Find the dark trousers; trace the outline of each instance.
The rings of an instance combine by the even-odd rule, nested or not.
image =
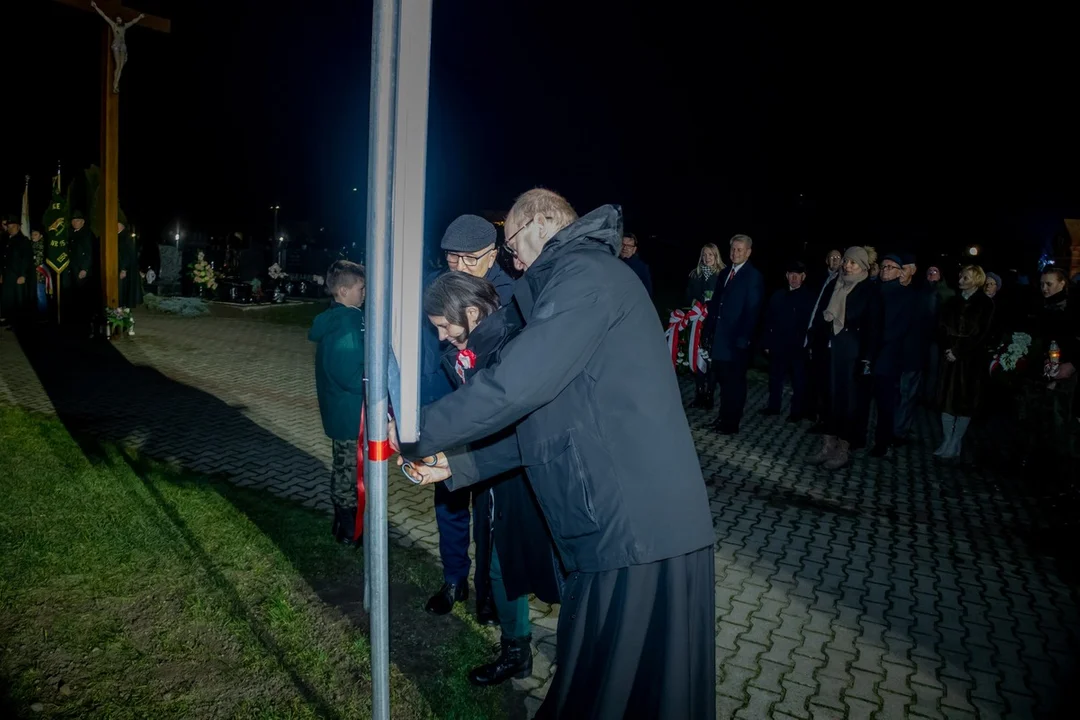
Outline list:
[[[875,396],[876,390],[872,378],[858,375],[860,365],[856,365],[856,409],[851,442],[854,449],[865,447],[868,434],[869,422],[871,411],[871,403]]]
[[[732,360],[714,363],[714,370],[720,390],[720,409],[718,421],[722,426],[734,430],[738,428],[744,411],[747,395],[747,374],[749,358],[749,350],[735,350]]]
[[[874,398],[877,408],[877,421],[875,435],[876,445],[887,446],[895,440],[895,422],[896,412],[900,397],[900,375],[875,375],[873,380]]]
[[[900,377],[899,399],[895,416],[894,434],[896,438],[905,438],[912,427],[917,397],[922,375],[922,371],[904,371]]]
[[[474,579],[475,598],[478,609],[491,601],[490,560],[492,543],[490,514],[492,506],[490,499],[490,487],[486,484],[453,492],[437,483],[435,494],[435,506],[437,526],[439,531],[439,547],[445,582],[459,585],[467,582],[471,566],[469,554],[471,518],[477,555]],[[470,513],[470,501],[473,507]]]
[[[709,388],[709,373],[696,370],[695,369],[694,374],[696,394],[699,395],[704,395],[708,394]]]
[[[925,364],[922,376],[921,396],[924,402],[932,405],[936,403],[938,390],[938,376],[940,368],[940,361],[941,353],[937,343],[932,343],[929,348],[925,360]]]
[[[865,383],[865,378],[856,374],[859,364],[859,350],[858,339],[845,328],[841,333],[833,336],[829,353],[830,365],[829,389],[831,393],[827,427],[829,433],[853,445],[858,443],[859,414],[861,391]],[[861,442],[865,444],[865,425]]]
[[[831,374],[830,351],[827,347],[818,347],[811,352],[807,352],[805,361],[809,372],[810,383],[807,396],[806,416],[813,420],[827,421],[829,416],[831,404]]]
[[[466,581],[471,567],[469,555],[472,490],[464,489],[453,492],[440,483],[435,487],[435,510],[437,526],[439,531],[439,550],[446,582],[456,584]],[[476,503],[478,512],[487,512],[488,503]],[[476,522],[477,529],[491,526],[486,522]],[[491,547],[486,538],[484,544]],[[483,492],[487,492],[486,486]]]
[[[803,417],[806,410],[806,395],[807,371],[805,355],[801,348],[776,350],[770,352],[769,381],[769,392],[768,409],[778,413],[781,409],[784,382],[790,376],[793,394],[791,403],[790,414],[799,417]]]

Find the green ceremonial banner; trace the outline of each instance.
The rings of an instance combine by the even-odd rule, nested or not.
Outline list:
[[[52,197],[43,219],[43,224],[46,231],[46,263],[58,276],[68,268],[70,261],[68,250],[68,220],[69,210],[67,197],[60,192],[60,177],[56,176],[53,180],[53,192]]]

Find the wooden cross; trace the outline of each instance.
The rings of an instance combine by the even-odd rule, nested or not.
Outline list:
[[[102,73],[101,82],[102,104],[101,139],[101,163],[103,202],[102,232],[104,237],[100,238],[102,277],[102,293],[107,307],[114,308],[119,305],[118,242],[118,186],[119,94],[113,91],[115,62],[111,48],[111,27],[103,21],[101,53]],[[140,13],[123,6],[122,0],[97,0],[97,6],[111,18],[121,18],[126,24],[142,14],[142,18],[134,27],[151,29],[159,32],[170,33],[172,24],[169,19]],[[96,14],[89,0],[54,0],[65,5]],[[138,282],[138,277],[131,280]]]

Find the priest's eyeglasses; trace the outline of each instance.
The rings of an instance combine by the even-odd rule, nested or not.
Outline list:
[[[516,247],[510,245],[510,242],[515,239],[518,235],[533,223],[535,218],[530,218],[529,220],[508,237],[506,237],[505,246],[508,252],[514,257],[518,255]],[[553,218],[549,216],[544,217],[551,222]]]

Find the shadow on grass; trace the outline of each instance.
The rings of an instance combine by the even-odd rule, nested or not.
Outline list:
[[[242,412],[207,392],[173,381],[152,368],[133,365],[113,344],[103,341],[89,343],[49,329],[20,335],[19,343],[69,434],[93,463],[108,462],[104,442],[138,446],[138,452],[124,451],[125,461],[142,480],[156,508],[145,509],[168,525],[232,608],[288,675],[303,699],[322,717],[337,717],[332,703],[308,684],[259,618],[253,617],[235,589],[177,511],[148,478],[151,474],[175,484],[210,487],[242,513],[272,541],[323,602],[339,611],[366,637],[369,619],[363,609],[362,553],[351,557],[330,540],[328,517],[261,492],[237,487],[220,477],[212,478],[180,470],[164,473],[152,458],[205,467],[222,458],[251,458],[244,467],[261,471],[267,484],[327,476],[323,462],[300,450],[248,419]],[[454,717],[455,696],[467,700],[470,693],[498,693],[498,704],[509,718],[525,717],[524,696],[507,686],[482,692],[469,687],[464,677],[468,666],[489,660],[490,641],[481,630],[452,615],[436,619],[421,610],[426,594],[442,580],[433,558],[421,551],[395,547],[391,554],[391,660],[401,673],[417,688],[437,717]],[[18,399],[20,384],[7,381]],[[327,561],[327,557],[347,557],[348,562]]]

